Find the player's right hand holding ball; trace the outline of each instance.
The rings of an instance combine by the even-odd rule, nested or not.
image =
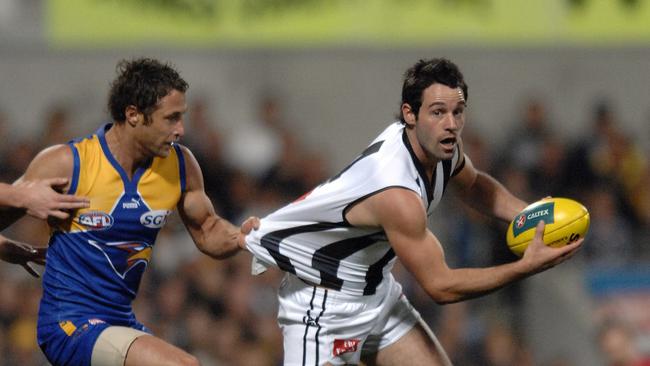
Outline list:
[[[545,226],[544,221],[540,221],[535,228],[535,233],[533,239],[525,251],[521,260],[527,264],[526,266],[531,274],[541,272],[557,265],[572,257],[582,246],[585,238],[580,238],[561,247],[554,248],[545,244],[543,239]]]

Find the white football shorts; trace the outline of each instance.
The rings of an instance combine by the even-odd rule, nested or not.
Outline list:
[[[322,365],[328,362],[334,365],[358,364],[362,354],[371,354],[394,343],[409,331],[421,318],[403,294],[401,285],[390,274],[379,286],[375,294],[367,296],[355,296],[322,287],[307,284],[294,275],[286,273],[279,290],[279,305],[278,322],[283,333],[284,343],[284,365]]]

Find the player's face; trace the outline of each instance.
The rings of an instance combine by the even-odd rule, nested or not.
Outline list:
[[[148,149],[152,156],[157,156],[164,157],[168,156],[172,148],[172,144],[178,142],[180,138],[184,135],[184,115],[187,110],[187,105],[185,99],[185,94],[173,89],[168,95],[160,99],[157,107],[151,115],[151,124],[141,126],[145,131],[145,140],[143,145]]]
[[[422,92],[422,104],[414,122],[416,136],[419,144],[427,158],[436,161],[451,159],[465,123],[465,110],[466,104],[461,88],[451,88],[445,85],[434,83]]]

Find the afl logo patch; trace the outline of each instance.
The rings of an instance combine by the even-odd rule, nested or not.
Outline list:
[[[99,211],[93,211],[85,213],[79,215],[78,222],[82,225],[90,229],[97,230],[101,230],[110,228],[113,224],[114,221],[112,215]]]
[[[168,215],[173,211],[167,210],[154,210],[143,213],[140,218],[140,223],[145,227],[157,229],[163,227],[166,222]]]

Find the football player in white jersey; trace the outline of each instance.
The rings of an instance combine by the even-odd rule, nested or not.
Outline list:
[[[492,177],[476,169],[462,150],[461,133],[464,127],[467,102],[467,88],[462,74],[455,64],[445,59],[419,60],[406,72],[402,89],[401,120],[390,125],[344,170],[299,199],[263,218],[259,229],[246,237],[246,246],[254,256],[253,271],[260,274],[267,266],[276,265],[286,273],[279,291],[279,323],[284,335],[285,365],[328,365],[357,364],[361,361],[369,365],[451,365],[450,361],[432,333],[405,297],[390,272],[397,256],[432,299],[442,305],[488,294],[512,282],[553,267],[571,257],[581,247],[582,239],[561,248],[550,248],[543,244],[543,223],[537,226],[535,239],[521,259],[511,263],[485,268],[449,268],[441,244],[427,226],[428,217],[441,198],[448,184],[456,188],[465,203],[504,221],[511,220],[528,204],[514,196]]]

